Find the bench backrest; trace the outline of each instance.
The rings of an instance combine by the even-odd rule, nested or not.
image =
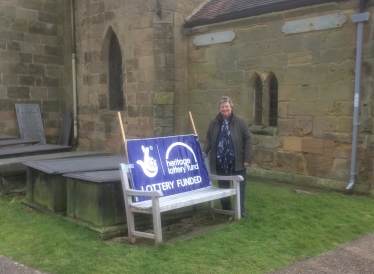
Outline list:
[[[127,140],[127,146],[129,163],[135,165],[131,172],[133,185],[133,189],[138,190],[161,190],[165,196],[193,190],[205,187],[211,186],[208,171],[205,165],[197,135],[182,135],[156,138]],[[138,196],[137,201],[145,200],[150,198],[142,196]]]

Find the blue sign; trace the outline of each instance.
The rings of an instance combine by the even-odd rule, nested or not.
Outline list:
[[[137,190],[161,190],[165,196],[206,187],[211,186],[208,172],[206,168],[197,135],[182,135],[177,136],[143,139],[127,140],[127,146],[129,161],[135,167],[131,170],[133,181],[133,188]],[[136,201],[141,201],[150,199],[151,197],[139,196]]]

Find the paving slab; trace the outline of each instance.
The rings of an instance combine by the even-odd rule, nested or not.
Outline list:
[[[299,262],[287,267],[271,272],[271,274],[326,274],[346,273],[353,274],[374,274],[374,234],[370,234],[355,241],[341,245],[338,248],[309,259]]]
[[[43,272],[33,268],[24,265],[14,261],[4,256],[0,255],[0,273],[3,274],[44,274],[48,272]]]

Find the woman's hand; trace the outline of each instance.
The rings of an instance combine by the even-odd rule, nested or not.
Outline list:
[[[252,164],[249,162],[244,162],[244,167],[246,168]]]

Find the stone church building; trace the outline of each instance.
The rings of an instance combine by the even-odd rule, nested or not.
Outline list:
[[[121,115],[127,139],[195,133],[188,113],[191,112],[199,141],[204,142],[208,122],[218,113],[217,102],[222,95],[229,95],[234,103],[234,112],[244,117],[252,131],[253,161],[247,175],[274,181],[339,190],[349,189],[361,194],[373,194],[374,170],[373,80],[374,50],[374,0],[368,0],[156,0],[3,0],[0,4],[0,138],[19,136],[14,103],[35,103],[40,105],[47,142],[55,143],[58,138],[61,117],[67,108],[73,112],[74,120],[70,142],[80,150],[105,150],[113,154],[123,153],[123,147],[118,111]]]

